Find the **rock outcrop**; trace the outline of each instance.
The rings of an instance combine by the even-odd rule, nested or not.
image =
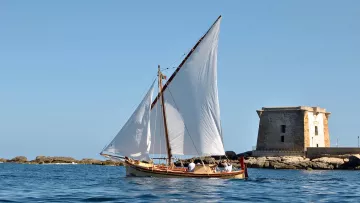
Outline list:
[[[102,165],[103,161],[98,160],[94,159],[87,158],[83,159],[77,162],[80,164],[84,164],[97,165]]]
[[[249,156],[249,153],[236,154],[228,152],[226,156],[236,160],[229,160],[234,166],[239,167],[238,158],[241,156],[245,157],[245,162],[248,168],[257,168],[280,169],[303,169],[308,170],[312,169],[317,170],[332,170],[336,169],[351,170],[360,170],[360,155],[353,155],[333,157],[324,157],[313,159],[311,159],[299,156],[268,157],[253,157]],[[220,160],[227,159],[224,155],[223,157],[207,157],[202,159],[205,164],[212,163],[219,164]],[[187,159],[182,161],[183,166],[187,166],[191,159]],[[201,158],[193,158],[195,163],[201,163]],[[178,161],[174,163],[177,166],[181,166],[181,162]]]
[[[31,161],[39,164],[60,163],[76,163],[79,162],[75,159],[71,157],[51,157],[41,156],[37,156],[35,160]]]
[[[354,169],[359,170],[360,168],[360,155],[353,155],[349,157],[347,158],[349,159],[344,159],[344,161],[345,163],[341,165],[341,168],[344,169]]]
[[[228,159],[232,160],[236,160],[237,158],[237,154],[233,151],[226,151],[225,154]]]
[[[7,161],[8,162],[24,163],[28,162],[27,161],[27,158],[24,156],[17,156],[12,159]]]
[[[107,161],[102,161],[102,163],[101,165],[118,166],[124,165],[121,163],[121,162],[109,160],[105,160]]]
[[[353,155],[347,158],[343,157],[342,158],[330,157],[323,157],[310,160],[310,159],[304,157],[296,156],[274,157],[250,157],[246,158],[245,162],[249,168],[260,168],[283,169],[314,169],[323,170],[342,169],[346,169],[355,170],[360,169],[360,155]]]

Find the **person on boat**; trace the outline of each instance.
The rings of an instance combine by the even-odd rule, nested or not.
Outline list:
[[[226,165],[225,170],[227,172],[232,172],[232,164],[231,163],[227,163],[227,167]]]
[[[193,172],[195,168],[195,164],[193,160],[191,160],[191,164],[190,162],[188,166],[188,171],[191,172]]]
[[[229,165],[227,165],[227,161],[225,160],[224,159],[221,163],[221,167],[225,168]]]

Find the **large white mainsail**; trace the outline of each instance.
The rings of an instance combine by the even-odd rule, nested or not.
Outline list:
[[[150,134],[150,114],[152,98],[154,82],[153,83],[145,96],[142,101],[139,105],[126,123],[110,143],[101,153],[104,154],[127,156],[135,159],[142,160],[140,159],[149,160]]]
[[[220,121],[220,112],[218,96],[217,79],[217,58],[218,40],[220,28],[220,21],[220,17],[213,25],[207,33],[175,75],[167,84],[164,88],[163,92],[166,110],[166,118],[172,155],[198,155],[202,156],[209,155],[225,155],[222,139]],[[156,137],[151,139],[157,141],[151,145],[150,153],[159,154],[159,153],[166,154],[165,148],[164,127],[159,120],[161,112],[160,101],[156,99],[156,103],[151,111],[151,121],[152,119],[151,132],[152,136]],[[163,143],[160,147],[158,142],[159,138]],[[156,116],[154,115],[157,110]]]

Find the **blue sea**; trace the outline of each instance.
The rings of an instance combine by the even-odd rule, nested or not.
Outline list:
[[[288,170],[249,169],[249,180],[197,179],[170,179],[125,177],[125,167],[85,165],[42,165],[4,164],[0,165],[0,202],[123,202],[250,202],[360,202],[360,171],[316,171]]]

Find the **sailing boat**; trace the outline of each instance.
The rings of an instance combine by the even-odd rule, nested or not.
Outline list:
[[[145,96],[130,118],[111,142],[102,150],[101,155],[108,158],[121,160],[125,164],[127,176],[176,177],[217,178],[232,178],[243,179],[247,177],[247,170],[242,157],[240,161],[242,167],[237,170],[223,171],[218,169],[216,163],[200,164],[190,171],[184,167],[175,167],[173,155],[188,155],[202,157],[216,155],[225,156],[220,119],[220,112],[217,83],[217,51],[221,17],[220,15],[207,32],[199,40],[172,74],[163,86],[163,81],[166,77],[158,66],[157,83],[159,90],[156,97],[152,102],[152,97],[155,81],[153,82]],[[155,164],[149,154],[167,154],[166,164]]]

